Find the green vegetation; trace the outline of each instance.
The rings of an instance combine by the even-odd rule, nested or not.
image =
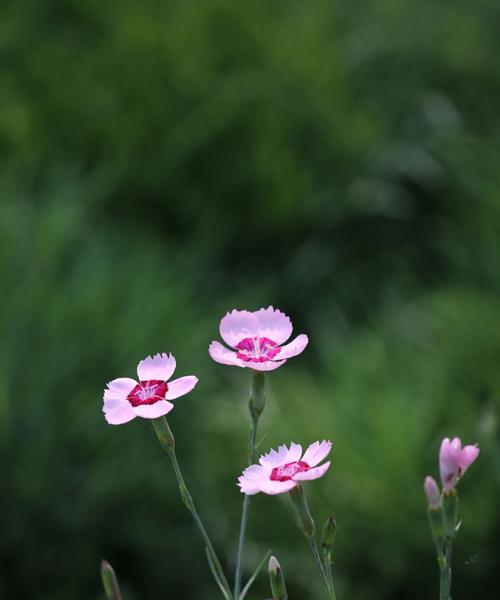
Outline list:
[[[334,557],[338,600],[436,598],[438,577],[421,484],[426,473],[437,474],[438,443],[445,434],[481,444],[482,455],[460,485],[463,525],[455,556],[454,585],[456,600],[485,597],[499,587],[500,485],[500,322],[499,9],[497,0],[440,2],[429,0],[241,2],[227,0],[185,1],[5,0],[1,17],[0,126],[0,334],[0,598],[20,600],[84,600],[101,598],[99,567],[103,556],[115,567],[125,600],[217,598],[196,529],[179,498],[173,473],[147,422],[137,420],[120,428],[106,425],[101,413],[103,387],[110,378],[132,375],[138,359],[164,349],[177,355],[178,375],[197,374],[201,380],[195,392],[181,399],[169,419],[188,484],[221,557],[232,574],[242,498],[234,484],[246,459],[248,372],[212,363],[206,350],[226,309],[276,305],[292,316],[296,331],[310,334],[308,351],[269,377],[269,399],[260,423],[264,450],[290,440],[306,444],[323,436],[334,440],[332,472],[307,491],[317,524],[333,513],[338,525]],[[258,496],[252,504],[245,569],[248,577],[268,548],[280,558],[290,599],[302,599],[316,568],[281,499]],[[266,574],[262,574],[249,600],[270,596]]]

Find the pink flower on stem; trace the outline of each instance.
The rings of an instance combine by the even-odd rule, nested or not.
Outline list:
[[[317,466],[329,454],[332,445],[330,441],[317,441],[310,445],[302,457],[302,446],[292,442],[289,449],[286,445],[282,445],[276,450],[272,450],[259,458],[259,464],[253,464],[246,468],[237,481],[242,493],[252,495],[261,492],[272,495],[288,492],[295,487],[302,481],[317,479],[324,475],[330,466],[330,461]]]
[[[452,491],[459,479],[476,459],[480,451],[478,445],[468,445],[463,447],[460,438],[456,437],[452,440],[446,438],[442,440],[439,456],[439,464],[441,480],[445,491]]]
[[[286,360],[299,354],[304,350],[308,343],[308,336],[302,333],[286,345],[282,345],[288,340],[292,333],[292,324],[288,316],[271,306],[266,309],[262,308],[255,312],[234,310],[226,315],[220,322],[220,336],[234,350],[230,350],[217,341],[210,343],[209,353],[213,360],[219,363],[262,371],[268,371],[276,369],[284,364]]]
[[[150,356],[139,362],[137,369],[138,381],[130,378],[121,378],[115,379],[108,383],[104,393],[104,403],[103,412],[108,423],[114,425],[128,422],[138,416],[149,419],[155,419],[165,415],[171,411],[174,406],[170,401],[186,394],[192,390],[198,382],[198,378],[194,376],[181,377],[172,381],[167,381],[172,375],[176,367],[176,359],[170,354],[163,353]]]

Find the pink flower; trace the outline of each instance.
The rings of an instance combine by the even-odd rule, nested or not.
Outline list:
[[[281,445],[278,449],[261,456],[258,464],[251,465],[244,470],[238,481],[241,492],[250,495],[262,492],[272,495],[288,492],[302,481],[317,479],[325,474],[330,465],[330,461],[317,466],[329,453],[332,445],[330,441],[317,441],[310,445],[302,457],[302,446],[292,442],[289,449],[286,445]]]
[[[236,351],[229,350],[218,341],[214,341],[210,344],[209,353],[213,360],[219,363],[241,367],[246,367],[261,371],[269,371],[277,368],[284,364],[286,360],[301,353],[308,344],[308,337],[304,333],[298,336],[286,345],[281,345],[288,340],[292,333],[292,325],[289,317],[277,309],[270,306],[266,309],[262,308],[254,312],[234,310],[226,315],[220,322],[220,333],[225,343]]]
[[[462,444],[460,438],[456,437],[452,440],[446,438],[442,440],[439,456],[439,463],[441,480],[445,491],[450,491],[454,488],[459,479],[476,459],[480,451],[478,445],[468,445],[462,448]]]
[[[114,425],[128,422],[138,416],[149,419],[154,419],[165,415],[171,411],[174,406],[169,400],[173,400],[191,391],[198,382],[198,378],[194,376],[183,377],[167,382],[172,375],[176,367],[176,359],[170,354],[163,353],[149,356],[138,363],[137,372],[139,381],[129,378],[121,378],[115,379],[108,383],[104,393],[104,405],[103,410],[107,422]]]

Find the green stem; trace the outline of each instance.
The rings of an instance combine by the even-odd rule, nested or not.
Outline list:
[[[310,536],[308,540],[310,546],[315,560],[321,572],[326,589],[330,600],[336,600],[336,598],[333,586],[333,581],[329,578],[322,562],[319,554],[315,536]]]
[[[452,549],[452,543],[450,539],[448,539],[445,545],[444,552],[438,558],[440,569],[440,600],[450,600],[452,573],[451,565]]]
[[[332,563],[330,562],[326,562],[328,563],[324,563],[324,567],[328,580],[329,585],[334,597],[335,597],[332,568]]]
[[[264,373],[257,371],[252,371],[252,375],[249,406],[251,421],[248,442],[248,464],[253,464],[256,460],[256,442],[258,422],[265,405],[265,382]],[[234,596],[235,600],[239,600],[242,581],[243,558],[250,500],[250,495],[245,495],[243,503],[237,552],[234,589]]]
[[[242,579],[242,564],[243,554],[248,518],[248,511],[250,500],[250,495],[245,495],[243,502],[242,512],[238,544],[236,566],[234,592],[234,598],[238,600],[240,596],[241,583]]]
[[[169,456],[175,475],[177,479],[182,500],[190,512],[200,532],[213,563],[214,570],[218,577],[217,581],[224,595],[227,600],[232,600],[230,588],[219,560],[216,554],[210,539],[199,516],[192,498],[189,492],[181,472],[177,459],[175,451],[175,442],[174,437],[164,416],[158,419],[153,420],[153,425],[157,434],[160,443]]]

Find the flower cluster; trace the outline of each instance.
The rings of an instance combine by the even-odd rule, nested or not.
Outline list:
[[[451,440],[447,437],[442,440],[439,453],[439,468],[441,481],[444,495],[454,494],[457,483],[469,467],[478,457],[480,450],[477,444],[463,446],[460,438],[456,437]],[[427,476],[424,481],[424,490],[428,503],[430,509],[439,509],[441,506],[441,494],[438,485],[433,477]]]
[[[323,528],[321,544],[323,560],[319,557],[316,541],[316,527],[308,506],[302,483],[320,478],[328,471],[331,463],[327,459],[333,444],[327,440],[313,442],[303,453],[302,446],[293,442],[288,446],[284,444],[262,455],[256,463],[256,430],[258,420],[265,405],[264,372],[275,370],[303,351],[308,343],[308,336],[302,333],[289,342],[293,330],[290,317],[270,306],[256,311],[236,310],[227,313],[220,322],[220,335],[226,346],[215,340],[210,343],[208,351],[211,358],[218,363],[253,370],[249,407],[252,420],[249,439],[249,463],[238,479],[237,484],[244,496],[234,592],[230,588],[223,570],[185,484],[175,453],[175,441],[165,417],[174,407],[172,401],[192,391],[199,379],[192,375],[170,380],[177,366],[173,354],[160,353],[141,360],[137,367],[137,379],[122,377],[109,381],[103,395],[103,410],[106,421],[113,425],[123,424],[137,417],[151,419],[160,443],[170,456],[183,501],[192,514],[203,538],[213,575],[226,600],[238,600],[243,597],[255,575],[241,594],[242,560],[249,496],[259,493],[271,495],[289,493],[296,514],[297,524],[308,540],[321,572],[329,599],[335,600],[331,562],[331,554],[336,525],[331,515]],[[443,491],[431,476],[425,477],[424,486],[432,535],[436,545],[441,573],[440,600],[449,600],[451,581],[451,543],[459,530],[456,484],[479,455],[478,445],[462,446],[461,439],[442,439],[439,455],[439,469]],[[286,590],[279,562],[272,556],[269,566],[270,581],[274,596],[286,599]],[[118,583],[111,566],[103,562],[102,575],[108,598],[117,598]]]

